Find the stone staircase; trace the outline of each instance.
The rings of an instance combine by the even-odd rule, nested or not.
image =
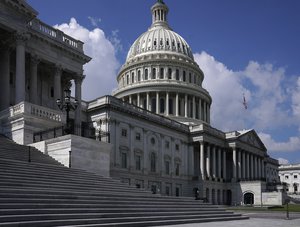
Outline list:
[[[114,179],[107,178],[80,170],[67,168],[61,165],[53,159],[35,149],[31,148],[31,162],[28,162],[28,147],[19,145],[0,135],[0,226],[42,227],[59,226],[131,226],[153,226],[220,221],[245,219],[246,217],[226,211],[222,208],[189,198],[167,197],[152,194],[148,191],[131,187]]]

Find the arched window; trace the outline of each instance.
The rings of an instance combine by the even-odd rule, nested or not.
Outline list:
[[[169,114],[173,114],[173,99],[169,99]]]
[[[127,75],[127,84],[129,84],[130,80],[129,79],[129,75]]]
[[[151,158],[150,156],[151,161],[150,159],[151,165],[151,172],[156,172],[156,160],[155,153],[151,153]]]
[[[145,69],[145,80],[148,80],[148,69]]]
[[[141,81],[141,72],[142,71],[138,70],[138,81]]]
[[[183,80],[185,83],[186,79],[186,71],[183,71]]]
[[[254,203],[254,194],[250,192],[246,193],[244,195],[244,204],[247,205],[253,205]]]
[[[172,69],[170,68],[168,68],[168,79],[172,79]]]
[[[134,73],[132,71],[131,78],[131,83],[134,83]]]
[[[156,68],[153,68],[152,71],[152,79],[156,79]]]
[[[176,69],[176,80],[179,80],[179,69]]]
[[[160,68],[160,79],[164,79],[164,68]]]
[[[154,97],[151,101],[151,110],[152,112],[156,112],[156,100]]]

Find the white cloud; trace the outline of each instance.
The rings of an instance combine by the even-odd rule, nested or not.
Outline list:
[[[94,17],[88,16],[88,18],[93,26],[96,27],[98,27],[98,24],[101,22],[101,18]]]
[[[274,140],[270,134],[262,133],[258,133],[259,136],[268,149],[272,151],[273,152],[291,152],[298,151],[300,147],[300,138],[298,137],[290,137],[288,141],[284,142],[278,142]]]
[[[289,161],[286,159],[282,158],[278,158],[279,163],[280,165],[284,165],[289,164]]]
[[[296,85],[296,88],[293,90],[292,95],[292,108],[294,116],[296,116],[300,121],[300,77],[298,77]]]
[[[84,73],[86,77],[83,83],[83,99],[88,100],[94,99],[100,96],[110,94],[114,87],[116,87],[116,79],[117,71],[120,65],[115,55],[115,50],[114,46],[108,38],[106,38],[104,31],[98,28],[93,29],[91,31],[77,23],[76,18],[71,18],[69,24],[65,23],[60,25],[56,25],[53,27],[60,29],[65,33],[71,36],[84,42],[84,53],[93,58],[89,63],[84,66]]]

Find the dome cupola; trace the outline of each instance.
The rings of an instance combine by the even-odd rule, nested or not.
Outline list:
[[[169,9],[163,0],[159,0],[151,7],[152,17],[152,24],[148,30],[137,38],[129,50],[126,61],[120,71],[117,78],[118,84],[118,88],[113,91],[113,95],[139,107],[157,114],[163,115],[172,119],[191,125],[210,122],[210,108],[212,100],[208,92],[202,86],[204,75],[200,68],[194,60],[191,48],[185,40],[178,34],[171,29],[167,20]]]

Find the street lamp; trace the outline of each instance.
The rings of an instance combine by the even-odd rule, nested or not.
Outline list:
[[[65,110],[66,112],[66,127],[65,132],[68,134],[70,134],[71,130],[70,123],[70,119],[69,114],[70,110],[74,110],[76,109],[78,105],[78,102],[75,98],[75,102],[71,101],[71,90],[67,88],[67,89],[64,90],[64,100],[62,101],[59,99],[56,100],[56,103],[60,110]]]

